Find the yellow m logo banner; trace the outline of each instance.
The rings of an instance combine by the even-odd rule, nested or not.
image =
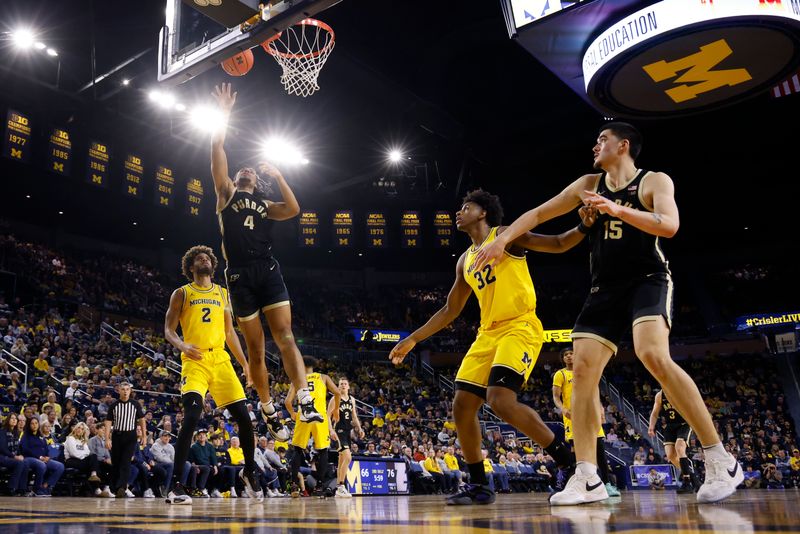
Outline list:
[[[726,86],[734,86],[752,79],[750,73],[744,68],[737,69],[715,70],[710,70],[733,53],[726,40],[722,39],[700,47],[700,52],[669,62],[663,60],[643,66],[644,71],[656,82],[661,82],[675,77],[674,84],[682,84],[664,91],[674,102],[679,103],[696,98],[699,95]],[[678,77],[680,71],[687,72]]]

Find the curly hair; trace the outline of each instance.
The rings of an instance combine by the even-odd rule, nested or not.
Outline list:
[[[462,205],[468,202],[472,202],[479,205],[482,209],[486,211],[486,221],[491,227],[498,226],[502,223],[503,214],[503,209],[499,197],[483,190],[481,188],[468,192],[462,201]]]
[[[215,271],[218,265],[218,261],[213,251],[210,247],[203,245],[197,245],[190,248],[184,255],[182,259],[182,273],[189,281],[193,281],[194,279],[191,269],[195,259],[199,254],[203,253],[209,256],[212,264],[212,272]]]

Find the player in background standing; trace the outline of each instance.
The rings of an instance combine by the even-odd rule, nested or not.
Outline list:
[[[335,497],[340,498],[352,498],[347,488],[346,477],[352,456],[350,448],[351,440],[351,433],[354,429],[361,439],[365,438],[365,433],[360,424],[356,407],[356,399],[349,394],[349,380],[345,377],[341,377],[338,382],[338,388],[341,394],[339,405],[339,418],[335,426],[335,430],[330,437],[337,442],[338,459],[337,474],[337,488]],[[334,408],[335,397],[331,397],[328,407],[328,413],[333,412]]]
[[[695,475],[692,462],[686,455],[687,444],[692,434],[690,426],[672,405],[667,398],[663,390],[659,390],[654,397],[654,405],[650,416],[648,433],[651,438],[656,436],[656,427],[660,413],[663,412],[667,424],[663,437],[663,441],[666,457],[681,473],[681,486],[677,489],[678,493],[695,493]]]

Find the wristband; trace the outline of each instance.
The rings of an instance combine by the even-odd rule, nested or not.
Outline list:
[[[587,226],[582,222],[584,221],[581,221],[577,228],[578,231],[583,234],[588,234],[588,233],[591,229],[592,228]]]

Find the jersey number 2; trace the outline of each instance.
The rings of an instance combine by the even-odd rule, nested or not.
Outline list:
[[[203,311],[202,322],[210,323],[211,321],[210,317],[211,309],[209,308],[201,308],[202,313]]]
[[[254,220],[253,215],[248,215],[245,219],[243,225],[247,227],[251,230],[255,229],[254,228]]]

